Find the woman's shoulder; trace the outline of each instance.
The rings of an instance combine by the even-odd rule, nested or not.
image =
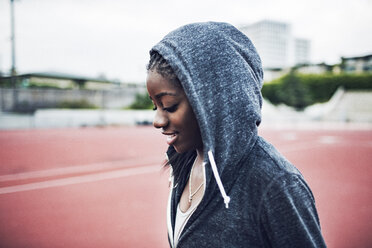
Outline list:
[[[279,180],[289,180],[294,178],[298,178],[303,181],[303,177],[299,170],[288,160],[272,145],[261,137],[258,137],[255,144],[246,157],[242,162],[242,172],[249,180],[251,182],[259,183],[264,185],[268,185],[274,181]]]

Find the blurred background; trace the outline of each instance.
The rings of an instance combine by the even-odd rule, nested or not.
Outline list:
[[[203,21],[221,21],[233,24],[250,37],[261,55],[265,74],[263,94],[266,100],[263,111],[266,125],[273,119],[283,121],[312,120],[354,122],[372,122],[370,92],[371,88],[372,52],[371,14],[372,4],[370,0],[342,1],[241,1],[151,1],[86,1],[0,0],[0,111],[0,128],[23,127],[88,126],[94,125],[125,124],[138,122],[151,123],[151,112],[125,111],[125,119],[121,110],[148,108],[150,104],[147,100],[144,84],[146,77],[145,67],[148,60],[148,52],[167,32],[187,23]],[[65,111],[71,109],[96,109],[96,111]]]
[[[165,204],[167,196],[167,173],[160,169],[166,145],[162,137],[150,126],[153,116],[152,105],[147,95],[145,86],[148,51],[168,32],[187,23],[205,21],[221,21],[233,24],[250,38],[260,54],[264,69],[263,103],[261,133],[302,170],[316,196],[325,237],[329,247],[372,247],[372,241],[367,232],[372,228],[371,200],[372,122],[372,1],[368,0],[312,0],[211,1],[131,0],[73,0],[57,1],[35,0],[0,0],[0,247],[163,247],[167,245],[165,222]],[[342,230],[349,224],[349,231]]]

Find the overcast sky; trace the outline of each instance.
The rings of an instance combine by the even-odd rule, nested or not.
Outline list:
[[[311,62],[339,63],[341,56],[347,57],[372,54],[372,0],[204,0],[15,0],[16,34],[16,64],[18,72],[38,72],[53,71],[94,77],[102,74],[109,78],[129,82],[144,82],[146,75],[145,66],[148,60],[148,50],[170,31],[184,24],[202,21],[221,21],[228,22],[238,27],[265,19],[288,22],[295,37],[311,39]],[[0,71],[9,72],[11,65],[10,20],[10,0],[0,0]]]

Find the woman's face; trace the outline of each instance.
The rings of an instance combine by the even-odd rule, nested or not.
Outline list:
[[[156,71],[149,71],[147,78],[147,90],[154,104],[154,109],[156,112],[153,124],[155,128],[161,128],[163,134],[167,136],[167,144],[173,146],[178,153],[181,153],[192,150],[200,150],[203,148],[200,130],[196,118],[185,94],[182,88],[178,86],[173,82],[157,73]]]

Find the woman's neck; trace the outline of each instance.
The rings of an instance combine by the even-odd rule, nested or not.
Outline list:
[[[196,158],[198,162],[202,164],[204,160],[204,154],[202,149],[197,149],[196,152],[197,152],[197,156]]]

